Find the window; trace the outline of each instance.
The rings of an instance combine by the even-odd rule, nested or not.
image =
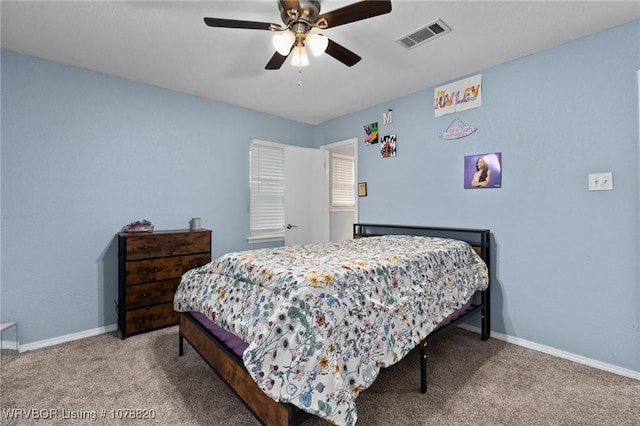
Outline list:
[[[354,188],[354,157],[335,153],[331,153],[330,159],[331,163],[330,167],[331,173],[331,208],[342,209],[352,209],[355,207]]]
[[[284,146],[280,144],[252,140],[250,144],[250,240],[280,239],[284,238],[284,224],[285,220],[284,203],[285,186],[284,169]]]

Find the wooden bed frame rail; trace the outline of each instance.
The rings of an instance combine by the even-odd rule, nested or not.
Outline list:
[[[257,385],[246,370],[241,358],[227,348],[225,344],[203,326],[188,312],[181,312],[180,316],[179,329],[179,355],[183,356],[185,339],[242,401],[262,424],[270,426],[289,426],[296,425],[313,416],[290,404],[280,403],[267,396]],[[430,227],[421,227],[401,225],[353,224],[353,238],[359,238],[386,235],[408,235],[427,236],[456,239],[468,242],[490,268],[490,231],[481,229]],[[480,292],[480,302],[472,303],[466,311],[455,320],[435,330],[417,346],[421,352],[421,393],[427,393],[427,348],[429,343],[479,313],[481,317],[481,337],[483,341],[490,338],[490,284],[488,289]]]
[[[239,398],[262,424],[270,426],[287,426],[296,425],[311,417],[312,415],[290,404],[285,404],[277,402],[263,392],[247,372],[241,358],[227,348],[225,344],[207,330],[188,312],[181,312],[179,326],[179,355],[182,356],[184,352],[184,338]]]

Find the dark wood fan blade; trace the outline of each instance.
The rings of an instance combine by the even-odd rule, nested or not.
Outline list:
[[[324,19],[327,24],[327,28],[330,28],[349,23],[377,16],[391,12],[391,1],[384,1],[372,0],[370,1],[362,1],[322,14],[317,18],[316,23]]]
[[[205,17],[204,20],[205,24],[212,27],[236,28],[243,29],[249,29],[266,30],[279,29],[283,28],[278,24],[239,20],[216,18]]]
[[[284,56],[280,54],[276,51],[270,60],[265,67],[265,69],[270,70],[277,70],[281,68],[288,56]]]
[[[361,57],[353,52],[344,47],[337,43],[329,39],[329,42],[326,51],[324,52],[350,67],[354,65],[360,61]]]

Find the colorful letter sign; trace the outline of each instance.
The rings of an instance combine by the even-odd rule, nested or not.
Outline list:
[[[481,107],[481,74],[439,87],[435,89],[434,110],[436,117],[473,108]]]

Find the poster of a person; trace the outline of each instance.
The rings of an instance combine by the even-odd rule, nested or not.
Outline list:
[[[488,153],[476,155],[465,156],[464,165],[464,188],[468,189],[477,188],[501,188],[501,153]]]

